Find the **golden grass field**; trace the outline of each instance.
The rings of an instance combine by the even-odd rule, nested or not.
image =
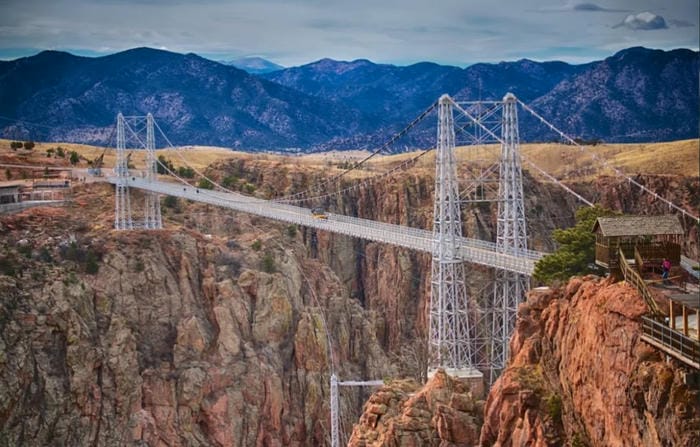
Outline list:
[[[629,175],[650,174],[700,176],[700,141],[695,139],[671,142],[626,144],[604,144],[579,148],[575,146],[556,144],[526,144],[522,145],[523,168],[532,172],[531,162],[557,178],[564,179],[574,176],[578,179],[613,173],[593,158],[594,154]],[[257,160],[296,166],[305,170],[324,170],[332,174],[344,171],[339,165],[345,162],[352,163],[362,160],[371,153],[364,151],[339,151],[295,156],[240,152],[218,147],[196,146],[187,146],[178,150],[170,149],[157,150],[158,155],[163,155],[176,166],[190,165],[199,171],[218,161],[229,159]],[[66,151],[75,151],[83,157],[78,167],[88,167],[86,160],[93,160],[104,152],[104,167],[113,167],[116,159],[115,150],[86,145],[65,143],[37,143],[32,151],[10,150],[10,140],[0,140],[0,163],[29,163],[34,165],[69,166],[68,157],[61,159],[46,157],[46,150],[60,146]],[[348,173],[348,178],[361,178],[385,172],[417,156],[421,152],[411,152],[402,154],[375,156],[360,169]],[[500,150],[498,145],[470,146],[456,148],[458,163],[478,163],[486,166],[495,163]],[[434,170],[434,152],[430,152],[421,158],[412,170]],[[134,150],[131,161],[137,168],[145,165],[145,151]]]

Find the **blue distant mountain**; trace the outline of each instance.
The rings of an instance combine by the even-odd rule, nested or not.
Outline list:
[[[256,75],[194,55],[140,48],[98,58],[77,57],[63,52],[47,51],[34,56],[0,63],[0,136],[7,138],[99,143],[108,143],[117,112],[134,115],[152,112],[173,143],[215,145],[251,150],[291,148],[303,149],[377,147],[406,125],[444,92],[462,100],[499,99],[509,90],[571,136],[615,142],[674,140],[698,137],[698,91],[699,53],[689,50],[660,51],[636,47],[624,50],[606,59],[582,65],[524,60],[494,64],[476,64],[463,69],[426,62],[407,66],[376,64],[366,60],[347,62],[325,59],[306,65]],[[434,119],[399,142],[398,147],[426,147],[435,142]],[[548,141],[556,138],[550,131],[523,114],[521,118],[521,139],[529,141]]]
[[[251,56],[236,59],[229,61],[221,61],[226,65],[234,66],[251,74],[264,74],[284,69],[285,67],[282,66],[260,57]]]

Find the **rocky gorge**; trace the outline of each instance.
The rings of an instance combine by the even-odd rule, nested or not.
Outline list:
[[[630,307],[601,313],[600,322],[622,313],[628,319],[609,323],[611,333],[625,333],[627,357],[620,359],[619,386],[627,386],[623,375],[638,367],[649,371],[629,385],[628,399],[617,396],[618,413],[607,416],[599,401],[589,409],[576,390],[581,383],[592,389],[608,379],[605,371],[570,380],[556,365],[564,364],[565,340],[581,341],[591,327],[580,317],[580,326],[558,322],[557,317],[606,308],[608,299],[575,296],[603,284],[594,280],[537,297],[524,308],[513,343],[514,362],[485,403],[446,376],[439,375],[421,392],[418,384],[399,380],[414,372],[400,357],[403,349],[426,336],[431,257],[398,248],[297,227],[181,200],[163,203],[165,231],[114,232],[111,186],[85,184],[75,188],[72,204],[64,208],[38,208],[0,217],[0,354],[0,445],[146,445],[150,446],[323,445],[329,442],[329,373],[332,368],[343,379],[387,379],[387,386],[371,397],[362,391],[344,392],[341,404],[346,435],[354,445],[441,445],[471,445],[479,439],[485,445],[527,445],[508,436],[519,426],[520,439],[546,443],[580,440],[585,445],[604,445],[624,436],[614,431],[652,429],[663,435],[698,422],[690,391],[679,388],[677,371],[667,372],[658,360],[640,348],[632,325],[639,311],[626,291]],[[335,212],[430,229],[433,181],[431,168],[392,174],[386,181],[347,191],[324,202],[325,209]],[[252,184],[260,197],[300,191],[324,178],[325,173],[270,156],[216,163],[206,172],[219,180],[231,175],[240,189]],[[534,249],[552,249],[549,230],[573,222],[574,200],[558,189],[526,175],[527,206]],[[631,212],[663,206],[638,200],[638,193],[606,177],[579,186],[603,202]],[[688,204],[697,199],[698,179],[651,175],[643,177],[661,193]],[[466,233],[490,240],[496,231],[494,208],[474,205],[463,212]],[[561,398],[561,421],[549,421],[539,406],[555,391]],[[636,411],[623,426],[595,432],[601,422],[627,412],[627,404]],[[488,282],[490,273],[486,268],[471,267],[470,290],[477,292]],[[687,224],[689,256],[697,253],[697,227]],[[409,444],[392,443],[391,433],[402,433]],[[674,376],[662,383],[647,378],[657,373]],[[528,382],[528,368],[540,372],[534,385]],[[353,423],[372,428],[374,434],[351,429]],[[601,418],[588,420],[581,416],[593,409]],[[518,382],[517,367],[527,372],[524,384]],[[582,349],[576,360],[583,362],[590,352]],[[385,424],[390,415],[400,422]],[[358,413],[369,396],[362,417]]]

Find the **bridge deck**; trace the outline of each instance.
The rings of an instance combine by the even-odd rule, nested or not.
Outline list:
[[[433,239],[432,232],[399,225],[385,223],[364,219],[333,214],[328,214],[328,219],[314,218],[306,208],[272,202],[239,194],[215,191],[161,181],[150,182],[141,177],[128,177],[127,186],[210,204],[277,220],[350,236],[394,245],[420,251],[432,253]],[[494,243],[466,238],[460,238],[457,242],[458,247],[456,255],[457,259],[527,275],[531,275],[534,268],[534,263],[544,254],[532,251],[523,251],[516,254],[500,253]],[[119,181],[119,177],[106,177],[106,181],[115,184]]]

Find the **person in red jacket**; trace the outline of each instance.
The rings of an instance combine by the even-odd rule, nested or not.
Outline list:
[[[662,271],[663,271],[662,275],[663,283],[665,284],[669,284],[669,281],[668,281],[671,265],[670,261],[666,258],[664,258],[662,264]]]

